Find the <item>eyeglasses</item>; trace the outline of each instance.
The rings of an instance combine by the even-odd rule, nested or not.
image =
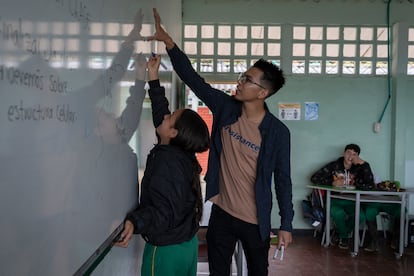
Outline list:
[[[244,83],[249,82],[258,86],[264,89],[266,89],[265,87],[258,83],[253,81],[253,80],[249,78],[251,77],[246,76],[245,73],[240,73],[237,80],[239,82],[242,84],[246,84]]]

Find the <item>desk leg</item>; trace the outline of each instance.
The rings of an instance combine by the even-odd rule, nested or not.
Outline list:
[[[326,193],[327,194],[326,199],[326,212],[325,217],[326,215],[325,230],[325,247],[327,247],[329,246],[331,237],[330,236],[330,217],[331,199],[331,191],[327,190]]]
[[[405,220],[404,241],[404,247],[407,247],[408,245],[408,238],[409,220],[409,212],[404,209],[405,216]],[[405,207],[410,206],[409,202],[410,198],[409,192],[405,194],[406,200],[406,202]]]
[[[355,216],[354,235],[354,251],[350,253],[354,257],[358,255],[359,247],[359,227],[360,209],[360,193],[356,193],[355,212]]]
[[[400,224],[399,243],[399,251],[397,256],[396,254],[397,259],[402,257],[402,256],[404,252],[404,247],[405,221],[405,216],[406,198],[406,194],[402,194],[404,195],[401,195],[401,205],[400,220]]]

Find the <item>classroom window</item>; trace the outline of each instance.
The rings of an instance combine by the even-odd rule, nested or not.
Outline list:
[[[408,53],[407,61],[408,59],[407,66],[407,75],[414,75],[414,27],[410,27],[411,28],[408,28]]]
[[[205,103],[198,99],[198,98],[190,88],[186,85],[185,84],[185,88],[186,100],[185,107],[197,111],[199,107],[206,107]],[[231,95],[235,93],[236,81],[235,79],[234,82],[224,83],[211,83],[211,86],[216,89],[223,91],[229,95]]]
[[[234,63],[233,72],[238,73],[245,72],[248,68],[248,64],[246,60],[235,60]]]
[[[219,59],[217,62],[217,67],[216,71],[219,72],[225,72],[227,73],[231,71],[230,68],[231,64],[230,59]]]
[[[233,74],[247,70],[257,59],[262,58],[269,60],[282,67],[286,74],[319,75],[379,76],[388,74],[389,64],[388,28],[383,26],[307,25],[257,24],[211,24],[193,23],[183,25],[183,40],[184,50],[188,54],[194,68],[198,71],[223,74],[233,78]],[[407,71],[407,75],[414,75],[414,28],[409,28]]]
[[[189,55],[197,55],[198,51],[197,50],[197,43],[195,42],[188,41],[184,43],[184,51]]]
[[[292,63],[292,73],[297,74],[332,74],[355,75],[380,75],[387,74],[387,58],[387,43],[386,28],[379,27],[339,26],[293,26]]]
[[[231,26],[227,25],[220,25],[222,26],[218,26],[218,38],[221,39],[230,39],[231,37]]]
[[[212,23],[207,24],[199,23],[183,24],[183,49],[188,54],[194,68],[200,72],[221,73],[233,78],[233,74],[246,70],[259,58],[263,58],[281,66],[287,74],[322,75],[361,75],[368,76],[387,75],[389,68],[388,28],[383,26],[307,25],[292,25],[253,23],[248,24]],[[118,50],[120,42],[132,28],[132,24],[110,23],[101,23],[91,22],[89,30],[90,41],[86,46],[92,55],[85,59],[78,58],[78,54],[81,49],[80,40],[77,36],[80,32],[81,25],[77,23],[66,23],[56,22],[56,24],[39,23],[33,26],[32,32],[39,40],[43,39],[45,33],[52,32],[56,38],[49,41],[56,48],[60,49],[64,48],[66,54],[72,58],[51,62],[52,67],[80,68],[87,66],[98,69],[106,68]],[[407,75],[414,75],[414,27],[408,27],[407,54]],[[139,41],[136,46],[144,54],[148,55],[157,48],[155,42],[150,43]],[[143,24],[141,34],[146,37],[154,33],[153,24]],[[167,70],[173,70],[170,63]]]
[[[201,59],[200,64],[201,68],[200,66],[200,71],[203,72],[213,72],[213,60],[211,59]]]
[[[184,24],[183,28],[183,40],[184,50],[192,62],[193,67],[200,72],[204,72],[233,74],[245,71],[249,67],[259,58],[263,58],[270,60],[276,64],[280,64],[281,46],[281,25],[255,24]]]
[[[215,54],[214,47],[214,43],[212,42],[202,42],[201,45],[201,55],[205,56],[208,55],[213,55]]]
[[[214,26],[212,25],[202,25],[201,28],[201,34],[203,38],[214,38]]]

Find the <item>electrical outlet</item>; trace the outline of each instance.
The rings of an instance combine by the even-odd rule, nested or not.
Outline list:
[[[379,122],[375,122],[374,125],[374,131],[375,133],[379,133],[380,132],[381,126]]]

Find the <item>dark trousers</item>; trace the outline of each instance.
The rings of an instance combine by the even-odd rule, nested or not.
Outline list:
[[[208,248],[209,271],[211,276],[229,276],[232,258],[235,248],[236,243],[239,239],[241,241],[246,258],[248,271],[249,276],[268,276],[268,254],[270,246],[270,236],[264,241],[261,240],[258,225],[245,222],[232,216],[213,203],[207,232],[206,236]]]

